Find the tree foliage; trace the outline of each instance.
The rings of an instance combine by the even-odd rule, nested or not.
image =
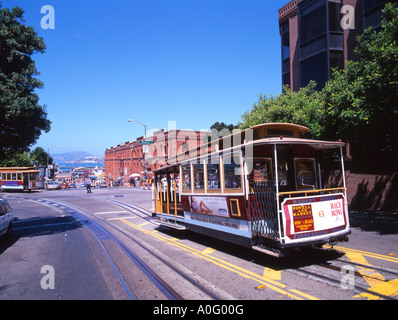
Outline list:
[[[324,114],[322,125],[324,138],[343,138],[350,141],[357,159],[366,158],[373,161],[376,157],[381,159],[398,160],[398,76],[398,9],[388,3],[385,8],[380,30],[378,32],[371,28],[367,29],[358,39],[358,44],[355,50],[358,61],[349,61],[344,70],[334,70],[332,79],[327,82],[322,92],[322,99]]]
[[[228,129],[231,132],[238,127],[233,124],[229,124],[229,125],[223,122],[215,122],[210,128],[211,130],[215,129],[214,130],[220,131],[224,129]]]
[[[41,147],[37,147],[30,153],[30,157],[33,161],[37,161],[39,165],[47,165],[47,161],[48,159],[48,164],[52,164],[53,163],[53,159],[49,154],[49,153],[42,148]]]
[[[321,132],[320,122],[322,115],[322,109],[319,102],[319,93],[315,91],[316,83],[311,81],[307,86],[296,92],[292,92],[288,86],[283,86],[283,92],[277,96],[264,96],[260,93],[258,102],[254,104],[252,109],[242,115],[242,120],[239,126],[242,130],[261,123],[270,123],[274,122],[293,123],[309,127],[311,135],[316,138],[320,138]]]
[[[22,152],[27,150],[28,146],[35,143],[43,131],[47,133],[50,129],[51,122],[47,119],[46,107],[38,104],[39,98],[35,90],[43,87],[43,83],[35,77],[39,75],[31,55],[38,53],[43,53],[46,47],[42,38],[37,36],[36,31],[32,27],[24,25],[23,15],[24,11],[20,7],[15,7],[11,9],[6,8],[2,9],[0,4],[0,160],[17,152]]]
[[[44,149],[40,147],[36,147],[32,152],[14,152],[6,151],[5,157],[2,159],[0,159],[0,167],[21,167],[32,166],[36,161],[38,165],[47,165],[47,156],[48,158],[48,163],[51,164],[53,163],[53,159]]]

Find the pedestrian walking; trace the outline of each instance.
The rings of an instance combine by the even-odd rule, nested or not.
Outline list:
[[[86,185],[87,193],[91,193],[91,181],[88,177],[86,180]]]

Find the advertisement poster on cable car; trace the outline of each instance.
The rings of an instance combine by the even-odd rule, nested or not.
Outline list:
[[[301,198],[286,198],[282,204],[283,212],[283,218],[286,230],[287,242],[292,242],[296,240],[308,240],[311,238],[328,235],[344,230],[347,225],[347,221],[345,203],[345,197],[341,194],[335,194],[331,195],[326,195]]]
[[[211,197],[195,196],[191,196],[190,199],[190,212],[195,213],[199,213],[203,214],[219,216],[224,217],[229,217],[228,210],[227,202],[225,197]]]

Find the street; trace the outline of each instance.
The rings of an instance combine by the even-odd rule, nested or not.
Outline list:
[[[277,259],[261,253],[187,231],[169,230],[153,224],[151,214],[151,191],[134,188],[93,188],[92,194],[87,194],[85,189],[80,188],[73,190],[60,190],[25,193],[4,193],[3,197],[11,204],[14,214],[13,235],[11,240],[0,242],[0,299],[77,300],[218,300],[373,300],[398,298],[398,223],[396,214],[382,215],[359,212],[351,214],[352,232],[349,243],[338,243],[334,248],[326,247],[316,250],[304,250],[285,258]]]

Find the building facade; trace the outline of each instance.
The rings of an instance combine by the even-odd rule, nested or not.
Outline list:
[[[379,27],[383,8],[387,2],[397,3],[397,0],[292,0],[279,10],[279,23],[281,39],[282,79],[282,84],[291,86],[292,91],[296,91],[305,86],[312,80],[316,81],[318,90],[322,89],[327,81],[331,78],[332,69],[336,67],[343,68],[347,60],[355,60],[354,51],[357,36],[370,26]]]
[[[168,130],[163,129],[153,133],[153,135],[144,139],[143,135],[133,142],[129,141],[114,147],[108,148],[105,152],[105,175],[107,184],[131,183],[136,179],[141,180],[146,178],[152,177],[152,171],[169,164],[176,159],[177,154],[199,146],[205,142],[210,132],[204,131],[180,130]]]

